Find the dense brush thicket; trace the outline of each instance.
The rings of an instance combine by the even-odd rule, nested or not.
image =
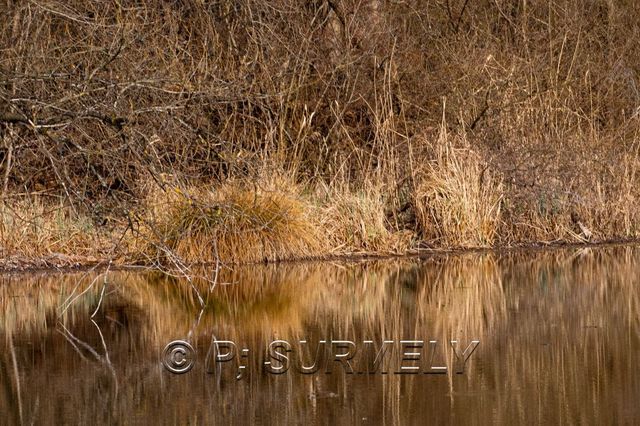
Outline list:
[[[96,206],[121,212],[145,196],[145,184],[214,185],[234,180],[257,183],[264,174],[287,173],[304,185],[341,185],[359,191],[371,186],[382,188],[388,228],[418,230],[424,238],[451,232],[431,232],[442,206],[420,205],[421,200],[443,199],[433,192],[434,171],[455,180],[447,164],[465,165],[456,159],[437,166],[442,150],[472,152],[478,183],[493,182],[484,211],[501,212],[501,217],[481,219],[495,228],[469,240],[506,242],[564,237],[572,219],[598,229],[601,237],[635,236],[640,105],[640,9],[634,1],[580,0],[417,0],[395,1],[373,0],[239,0],[0,1],[0,177],[5,197],[27,193],[56,195],[75,206]],[[466,197],[467,170],[458,182],[445,184]],[[466,242],[464,237],[443,239]]]

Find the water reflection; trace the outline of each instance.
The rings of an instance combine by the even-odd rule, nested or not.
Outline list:
[[[0,325],[0,409],[10,423],[51,423],[64,418],[70,423],[167,423],[174,424],[235,423],[384,424],[433,422],[438,423],[632,423],[639,414],[640,383],[637,379],[638,348],[640,250],[627,247],[502,254],[480,254],[352,264],[315,264],[247,267],[221,273],[218,284],[211,293],[206,279],[189,283],[155,273],[112,272],[103,277],[89,274],[1,276],[0,303],[3,315]],[[419,339],[481,341],[462,374],[426,375],[347,375],[334,365],[333,373],[268,375],[258,370],[258,354],[274,339],[309,340],[311,349],[320,339],[381,340]],[[223,375],[206,374],[204,361],[212,336],[236,342],[240,348],[250,348],[254,368],[239,382],[233,379],[237,369],[225,366]],[[171,340],[188,338],[197,349],[197,365],[187,374],[176,376],[164,370],[159,358],[163,347]],[[441,352],[437,361],[451,368],[453,359],[449,350]],[[208,302],[203,310],[195,290]]]

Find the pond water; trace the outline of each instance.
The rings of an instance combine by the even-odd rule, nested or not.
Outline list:
[[[211,289],[212,271],[200,271],[204,277],[189,282],[157,273],[130,272],[0,275],[0,411],[3,424],[254,424],[494,424],[633,424],[640,416],[639,350],[640,346],[640,249],[629,247],[610,248],[471,254],[382,261],[264,265],[221,270],[216,285]],[[162,352],[174,339],[188,342],[195,352],[179,347]],[[184,374],[172,374],[166,366],[177,369],[192,365]]]

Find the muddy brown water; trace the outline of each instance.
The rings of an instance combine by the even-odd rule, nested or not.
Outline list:
[[[243,267],[221,272],[213,290],[206,278],[189,282],[155,273],[128,272],[20,275],[0,276],[0,424],[578,424],[635,424],[640,418],[640,249],[631,246],[510,253],[481,253],[432,258],[348,263],[316,263]],[[480,342],[465,363],[457,362],[451,340],[457,340],[458,356],[475,340]],[[194,349],[193,355],[178,347],[164,355],[163,348],[174,340],[186,340]],[[226,363],[214,357],[230,352],[230,344],[211,345],[213,340],[235,342],[235,357]],[[194,366],[187,373],[173,374],[165,365],[179,369],[190,363]]]

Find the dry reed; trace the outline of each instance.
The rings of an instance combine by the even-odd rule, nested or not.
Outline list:
[[[211,261],[213,237],[228,249],[224,259],[259,260],[353,252],[403,252],[421,245],[440,248],[513,245],[541,242],[580,242],[638,238],[638,138],[640,134],[639,17],[634,2],[586,1],[515,2],[508,7],[495,1],[395,2],[343,0],[309,2],[278,1],[84,2],[76,0],[49,4],[5,0],[0,9],[0,98],[0,186],[5,205],[16,210],[24,198],[43,197],[46,210],[63,206],[65,228],[85,228],[93,236],[105,234],[119,248],[92,254],[97,258],[156,262],[162,235],[144,246],[135,230],[147,228],[149,212],[138,211],[148,198],[150,180],[164,187],[163,174],[202,195],[204,205],[224,202],[204,192],[245,194],[221,207],[222,221],[214,211],[199,210],[175,197],[176,230],[160,230],[183,255],[192,260]],[[2,237],[6,256],[32,252],[34,256],[83,250],[85,244],[63,236],[37,239],[48,232],[40,224],[37,232]],[[298,202],[265,193],[263,178],[285,174],[300,188]],[[263,242],[255,230],[272,219],[278,223]],[[320,227],[320,235],[308,234],[302,220]],[[150,253],[127,254],[130,248],[152,248]],[[247,233],[247,247],[241,247],[237,232]],[[258,206],[248,206],[251,197],[259,199]],[[187,250],[188,241],[202,245]]]

